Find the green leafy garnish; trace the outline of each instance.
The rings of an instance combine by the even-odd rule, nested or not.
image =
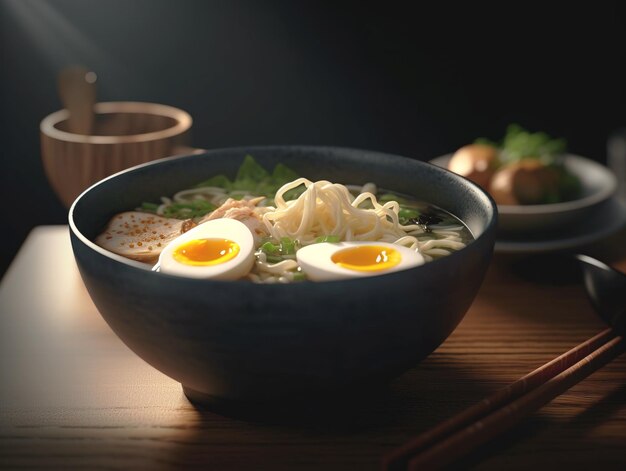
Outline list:
[[[578,197],[582,191],[582,184],[577,176],[571,174],[564,170],[559,181],[559,192],[561,196],[561,201],[567,201],[572,200]]]
[[[174,203],[164,208],[162,216],[168,218],[183,219],[198,218],[207,214],[216,209],[215,205],[205,200],[195,200],[190,202],[178,203]],[[155,213],[160,205],[156,203],[148,202],[143,202],[140,207],[141,211]]]
[[[294,200],[298,198],[306,189],[306,186],[303,184],[288,191],[283,194],[283,198],[287,201]],[[285,183],[283,183],[276,188],[276,190],[277,190]]]
[[[232,184],[226,176],[222,175],[217,175],[210,178],[196,185],[197,188],[202,187],[215,187],[224,188],[228,190],[232,190]]]
[[[285,183],[298,179],[299,175],[291,169],[283,164],[279,162],[274,169],[272,174],[272,178],[276,184],[280,184],[281,186]]]
[[[534,133],[527,131],[518,124],[511,124],[508,127],[502,143],[502,153],[501,158],[504,163],[511,163],[526,158],[534,158],[539,159],[547,165],[555,162],[555,158],[563,154],[566,149],[566,141],[563,139],[555,139],[543,132],[536,132]]]
[[[543,132],[532,132],[528,131],[518,124],[513,123],[508,126],[504,137],[500,143],[491,140],[486,138],[477,138],[474,143],[493,146],[501,150],[500,157],[502,164],[507,164],[515,162],[525,158],[530,158],[539,159],[547,165],[554,163],[557,157],[566,152],[566,140],[554,138]]]
[[[395,195],[391,193],[384,193],[377,197],[378,202],[381,203],[385,203],[391,201],[395,201],[399,203],[400,204],[406,203],[406,202],[405,198]]]
[[[237,173],[236,177],[235,182],[240,182],[248,180],[253,181],[259,182],[264,180],[269,177],[269,173],[261,166],[256,162],[252,156],[248,154],[244,158],[244,159]]]
[[[272,263],[279,263],[284,260],[282,257],[273,255],[267,255],[266,258],[267,262]]]
[[[223,175],[217,175],[196,185],[196,187],[203,187],[212,186],[224,188],[228,194],[233,191],[245,191],[256,196],[264,196],[268,198],[273,198],[277,190],[285,184],[298,178],[298,174],[283,164],[277,164],[271,173],[257,163],[251,155],[246,155],[236,175],[235,179],[231,181],[229,178]],[[302,185],[284,194],[285,200],[296,199],[304,190],[304,186]]]
[[[302,272],[295,272],[293,275],[293,280],[296,281],[304,281],[307,279],[305,274]]]
[[[217,208],[215,205],[205,200],[194,200],[194,201],[182,203],[174,203],[164,208],[163,217],[180,219],[197,218],[203,216]]]
[[[293,259],[292,255],[296,254],[298,242],[286,237],[280,239],[278,244],[266,239],[266,241],[260,246],[260,250],[266,255],[266,260],[271,263],[278,263],[288,258]]]
[[[280,243],[280,251],[282,255],[292,255],[296,253],[295,242],[287,237],[282,237]]]
[[[269,255],[279,254],[280,252],[280,246],[276,245],[271,242],[267,242],[263,243],[260,248],[263,252]]]
[[[336,243],[340,242],[340,236],[334,235],[326,235],[324,236],[320,236],[315,239],[315,243],[325,243],[323,242],[332,243]]]
[[[415,219],[419,217],[420,213],[418,210],[411,208],[405,208],[401,207],[398,214],[400,224],[407,225],[411,219]]]
[[[475,142],[477,144],[485,145],[498,148],[499,146],[500,145],[496,142],[490,139],[481,137],[476,139]]]
[[[155,213],[159,206],[158,204],[149,202],[143,202],[141,206],[142,211],[151,212]]]

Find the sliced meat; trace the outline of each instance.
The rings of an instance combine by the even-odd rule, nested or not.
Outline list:
[[[257,204],[266,197],[259,197],[249,200],[237,200],[229,198],[219,207],[207,215],[202,218],[201,223],[210,220],[222,218],[231,218],[240,220],[239,217],[248,217],[256,207]]]
[[[266,197],[260,197],[249,200],[235,200],[231,198],[225,201],[223,205],[219,207],[209,214],[202,218],[199,224],[211,220],[222,218],[229,218],[238,220],[248,227],[257,241],[264,235],[266,235],[264,226],[255,211],[257,204]]]
[[[196,225],[193,221],[167,218],[144,212],[132,211],[118,214],[111,219],[104,231],[95,239],[95,243],[105,249],[122,256],[138,261],[152,264],[156,263],[161,252],[166,245],[180,235]]]

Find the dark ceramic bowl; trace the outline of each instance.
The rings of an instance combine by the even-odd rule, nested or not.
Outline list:
[[[80,272],[94,303],[115,333],[145,361],[182,384],[187,395],[194,400],[229,400],[255,402],[339,392],[353,387],[370,386],[392,379],[422,360],[447,338],[461,320],[479,290],[493,250],[496,215],[495,204],[478,186],[448,171],[423,162],[371,151],[326,147],[276,146],[221,149],[198,155],[166,159],[135,167],[98,182],[77,198],[69,212],[72,246]],[[142,265],[107,252],[91,242],[114,214],[173,193],[218,173],[233,177],[246,152],[268,169],[281,161],[311,180],[322,179],[348,184],[362,184],[372,180],[381,187],[401,192],[446,209],[464,221],[477,239],[452,255],[415,268],[381,276],[330,282],[306,282],[287,285],[261,285],[243,281],[229,282],[182,278],[146,270]]]

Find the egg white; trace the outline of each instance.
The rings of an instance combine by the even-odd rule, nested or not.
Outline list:
[[[176,238],[165,247],[159,257],[160,272],[187,277],[226,280],[234,280],[242,278],[249,273],[254,263],[254,237],[246,225],[239,221],[227,218],[208,221],[199,225]],[[173,255],[175,250],[183,244],[194,239],[218,239],[229,239],[239,245],[239,253],[233,258],[223,263],[209,266],[193,266],[184,264],[174,259]]]
[[[314,281],[327,281],[363,277],[377,276],[411,268],[422,265],[425,261],[422,255],[410,248],[391,243],[374,241],[355,241],[351,242],[329,243],[317,243],[302,248],[296,253],[297,261],[308,278]],[[401,259],[398,264],[383,270],[371,271],[358,271],[342,267],[333,262],[330,258],[338,251],[349,248],[364,245],[388,247],[400,253]]]

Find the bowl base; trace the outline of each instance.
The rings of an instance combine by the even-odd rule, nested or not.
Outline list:
[[[387,383],[373,385],[363,388],[303,396],[290,396],[269,400],[252,400],[225,398],[197,391],[184,385],[182,387],[185,396],[200,413],[207,412],[242,420],[283,425],[297,424],[302,425],[315,425],[332,423],[338,426],[353,426],[371,406],[372,402],[389,399],[390,392]]]
[[[220,398],[220,397],[197,391],[184,385],[182,385],[183,392],[189,401],[195,405],[206,406],[218,406],[224,402],[224,399]]]
[[[299,408],[305,404],[318,403],[326,403],[329,401],[335,401],[344,395],[342,392],[321,394],[321,393],[310,395],[291,395],[266,398],[261,396],[258,398],[234,398],[218,396],[195,390],[183,384],[181,384],[184,393],[187,398],[196,408],[208,410],[225,415],[256,414],[262,411],[275,411],[284,409]]]

